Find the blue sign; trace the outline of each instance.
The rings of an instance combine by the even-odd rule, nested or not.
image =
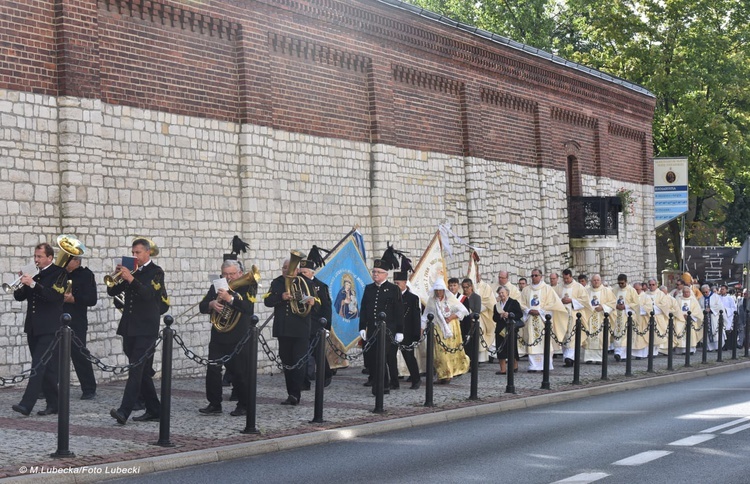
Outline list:
[[[656,228],[687,212],[689,207],[688,184],[688,163],[687,158],[655,158],[654,163],[654,204],[655,226]]]
[[[332,328],[334,333],[341,341],[347,350],[353,346],[359,336],[359,309],[365,286],[373,281],[367,267],[353,238],[349,238],[345,243],[339,245],[338,249],[326,258],[326,265],[316,273],[316,277],[328,285],[330,289],[333,305]]]

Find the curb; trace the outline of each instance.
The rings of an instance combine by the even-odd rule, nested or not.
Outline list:
[[[633,380],[558,392],[435,412],[394,419],[265,440],[173,454],[99,465],[73,468],[61,468],[58,473],[33,474],[6,478],[4,482],[15,482],[42,481],[52,483],[85,483],[178,469],[195,465],[219,462],[308,446],[341,441],[398,430],[521,409],[529,408],[600,395],[684,381],[697,378],[750,368],[749,361]]]

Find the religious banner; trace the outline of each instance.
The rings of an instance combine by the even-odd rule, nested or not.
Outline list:
[[[340,340],[346,352],[359,341],[359,305],[366,285],[372,282],[369,270],[361,254],[354,230],[329,253],[325,260],[325,265],[316,273],[316,277],[329,286],[333,304],[332,319],[332,335]]]
[[[743,266],[735,261],[740,248],[726,247],[712,247],[686,246],[684,255],[685,263],[685,270],[702,282],[713,282],[735,283],[742,282]]]
[[[442,277],[447,286],[447,268],[442,253],[442,245],[440,237],[440,231],[438,231],[433,238],[424,252],[409,280],[409,285],[411,292],[419,296],[423,305],[426,305],[433,286],[439,277]]]

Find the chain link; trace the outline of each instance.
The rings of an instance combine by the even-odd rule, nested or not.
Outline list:
[[[155,341],[152,345],[137,362],[130,364],[121,366],[104,364],[101,359],[91,354],[82,341],[73,333],[72,338],[73,343],[81,354],[90,362],[96,366],[101,370],[107,372],[111,372],[116,375],[124,373],[135,367],[140,365],[155,354],[156,349],[163,340],[163,330],[162,330]]]
[[[232,352],[216,359],[208,359],[198,355],[184,344],[184,342],[180,336],[176,333],[174,335],[174,340],[183,350],[186,357],[199,364],[205,366],[221,366],[225,364],[240,353],[245,345],[251,337],[252,332],[254,328],[250,327],[236,345]]]
[[[424,341],[426,332],[422,331],[420,339],[411,343],[407,345],[403,345],[395,341],[394,334],[386,326],[386,331],[389,337],[391,344],[396,345],[398,350],[410,352],[408,351],[414,351],[421,342]]]
[[[270,360],[275,363],[278,369],[292,371],[303,367],[307,361],[314,353],[320,339],[320,333],[316,332],[315,337],[311,344],[309,345],[307,353],[293,365],[285,365],[269,346],[264,337],[259,332],[259,340],[264,351]]]
[[[363,356],[366,351],[376,342],[375,338],[379,331],[379,327],[376,327],[376,329],[372,336],[368,338],[363,346],[362,351],[354,355],[349,355],[345,352],[343,352],[337,348],[329,335],[327,336],[327,340],[332,350],[339,358],[350,361],[353,361]]]
[[[442,347],[445,352],[450,353],[456,353],[460,351],[464,351],[464,345],[463,341],[459,346],[453,348],[449,347],[444,343],[436,327],[434,331],[436,342],[440,347]],[[467,340],[468,343],[468,337]]]
[[[54,354],[54,351],[61,339],[61,334],[62,328],[57,330],[54,338],[43,354],[37,365],[21,373],[8,378],[0,376],[0,387],[6,386],[6,385],[19,383],[29,378],[36,376],[40,366],[47,364]]]

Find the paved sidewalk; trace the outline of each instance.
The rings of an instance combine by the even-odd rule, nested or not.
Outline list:
[[[57,417],[35,415],[45,405],[41,400],[30,417],[22,417],[10,409],[20,399],[23,387],[0,388],[0,478],[56,482],[86,482],[122,476],[121,472],[143,473],[307,445],[413,426],[653,385],[729,371],[750,368],[750,360],[738,353],[738,360],[731,360],[731,353],[724,352],[722,363],[716,363],[716,353],[709,353],[709,363],[702,365],[699,352],[691,358],[691,368],[683,368],[684,356],[674,356],[674,371],[666,371],[667,359],[664,355],[654,359],[655,373],[646,373],[647,360],[633,361],[633,377],[624,378],[625,362],[615,363],[610,354],[609,381],[601,381],[601,365],[581,365],[581,385],[571,385],[573,368],[563,368],[561,359],[555,359],[555,368],[550,375],[551,390],[540,390],[542,374],[524,372],[528,364],[522,358],[519,371],[515,376],[516,394],[505,394],[506,377],[496,375],[498,364],[480,364],[478,401],[470,401],[470,374],[455,378],[449,385],[434,385],[434,407],[424,407],[425,385],[415,392],[402,380],[400,390],[394,390],[384,397],[384,414],[373,414],[375,400],[369,388],[362,385],[366,378],[359,367],[341,369],[325,391],[324,424],[309,423],[314,414],[314,390],[303,393],[302,403],[295,408],[278,404],[286,398],[283,374],[261,375],[258,380],[257,426],[261,434],[242,434],[246,418],[229,416],[236,402],[228,402],[229,388],[225,388],[224,413],[207,417],[197,411],[206,405],[203,378],[184,378],[173,381],[171,428],[172,448],[154,445],[159,436],[159,422],[129,422],[124,426],[117,425],[109,415],[109,409],[118,406],[124,389],[124,380],[100,385],[95,400],[81,401],[79,388],[71,388],[70,449],[76,457],[58,459],[49,456],[57,450]],[[61,474],[62,468],[77,469],[75,474]]]

